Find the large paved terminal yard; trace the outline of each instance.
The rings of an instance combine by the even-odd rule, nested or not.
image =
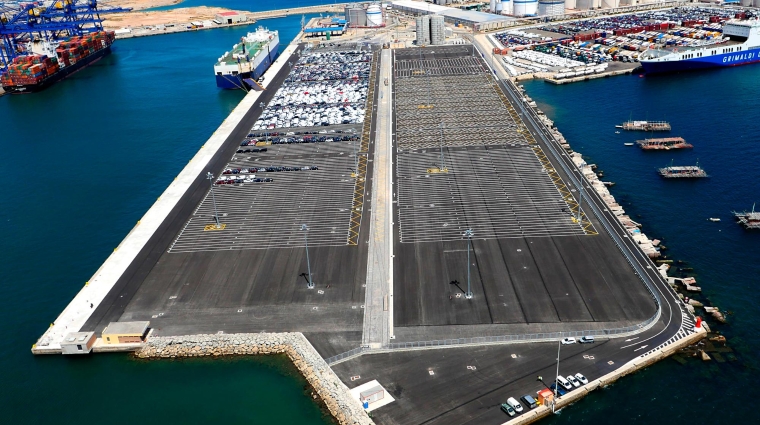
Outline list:
[[[457,337],[604,328],[641,322],[655,314],[655,303],[607,235],[597,233],[598,224],[583,225],[573,217],[574,200],[562,196],[568,193],[562,180],[547,171],[541,148],[523,134],[523,127],[516,122],[516,114],[479,55],[474,57],[469,45],[421,49],[394,50],[394,92],[396,136],[395,169],[397,183],[394,215],[397,219],[394,280],[396,340],[411,341]],[[472,229],[471,276],[473,299],[465,299],[467,276],[467,239],[463,232]]]
[[[535,376],[554,377],[558,343],[563,337],[596,335],[596,343],[562,346],[560,374],[583,373],[595,388],[617,371],[628,370],[694,333],[692,317],[599,197],[511,82],[499,79],[473,44],[390,50],[357,42],[332,45],[291,47],[258,96],[168,214],[79,330],[100,333],[110,322],[149,321],[153,336],[301,331],[347,387],[354,388],[377,381],[396,400],[371,412],[375,421],[382,424],[459,423],[497,424],[508,420],[499,407],[508,398],[534,393],[544,387]],[[50,344],[55,332],[42,337],[39,350]]]

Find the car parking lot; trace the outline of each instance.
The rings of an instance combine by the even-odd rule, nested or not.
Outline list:
[[[309,224],[309,244],[315,246],[346,245],[354,192],[355,179],[351,176],[355,163],[354,150],[358,151],[358,137],[352,136],[350,141],[302,143],[282,143],[266,145],[266,152],[241,152],[236,154],[221,173],[215,179],[215,194],[209,193],[188,222],[171,248],[170,252],[212,251],[238,249],[258,249],[305,246],[304,232],[300,230],[302,224]],[[225,230],[221,231],[208,231],[205,226],[214,223],[214,200]]]
[[[305,128],[318,126],[351,125],[365,122],[366,104],[373,54],[371,50],[357,47],[345,50],[337,50],[335,46],[326,48],[307,49],[292,66],[291,73],[254,125],[252,131],[283,129],[301,127]]]
[[[369,51],[333,48],[305,50],[286,82],[274,95],[223,171],[213,178],[214,193],[209,192],[170,247],[171,253],[300,247],[306,244],[306,233],[300,226],[308,224],[308,246],[340,246],[355,243],[361,221],[365,175],[367,142],[364,132],[364,112],[371,84],[368,79],[371,70],[373,54]],[[360,78],[333,81],[331,73],[324,73],[325,79],[307,78],[305,68],[314,73],[337,65],[345,71],[361,67]],[[334,119],[331,115],[310,119],[312,111],[334,110],[349,114],[347,119]],[[215,229],[215,207],[224,230]],[[356,72],[348,77],[358,77]]]

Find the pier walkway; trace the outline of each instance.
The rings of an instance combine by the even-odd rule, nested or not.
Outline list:
[[[387,344],[393,333],[392,325],[393,309],[393,255],[392,232],[393,221],[392,212],[392,137],[391,133],[392,95],[391,50],[382,50],[379,76],[377,119],[374,126],[375,138],[375,149],[372,199],[372,216],[369,243],[365,309],[362,343],[362,347],[379,348]],[[384,81],[388,81],[387,87]]]

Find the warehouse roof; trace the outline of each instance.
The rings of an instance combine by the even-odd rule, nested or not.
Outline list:
[[[103,330],[102,334],[118,334],[125,335],[123,334],[135,335],[133,334],[143,335],[146,331],[148,329],[149,323],[148,321],[136,321],[132,322],[112,322]]]

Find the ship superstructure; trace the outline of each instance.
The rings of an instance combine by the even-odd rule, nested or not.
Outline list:
[[[240,42],[234,45],[231,51],[226,52],[217,62],[214,66],[217,86],[224,89],[249,88],[256,85],[256,82],[272,64],[279,54],[279,38],[278,31],[271,31],[263,27],[258,27],[255,32],[251,32],[241,38]]]
[[[755,18],[747,20],[739,20],[735,19],[726,21],[723,27],[723,38],[694,47],[679,47],[663,49],[650,49],[642,53],[639,58],[642,66],[647,73],[659,73],[741,65],[760,61],[760,20]]]

